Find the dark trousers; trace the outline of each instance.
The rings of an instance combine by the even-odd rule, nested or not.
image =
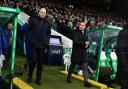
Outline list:
[[[36,48],[32,47],[32,63],[30,64],[29,73],[29,77],[32,77],[33,71],[36,65],[37,62],[37,68],[36,77],[36,81],[40,81],[41,80],[42,72],[43,65],[44,55],[44,50],[46,49],[42,48]]]
[[[72,77],[71,76],[76,65],[80,65],[82,67],[84,80],[86,83],[89,76],[88,67],[88,63],[84,63],[86,62],[79,64],[75,63],[71,63],[70,67],[68,71],[68,77]]]

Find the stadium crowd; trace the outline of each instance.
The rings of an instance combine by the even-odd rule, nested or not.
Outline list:
[[[0,0],[0,5],[3,6],[15,8],[19,8],[24,12],[32,16],[33,15],[35,15],[39,10],[39,8],[44,7],[46,7],[48,15],[47,13],[47,15],[51,23],[52,22],[53,22],[52,25],[55,21],[56,23],[56,25],[62,23],[66,24],[67,25],[73,26],[73,27],[77,25],[77,21],[78,22],[83,19],[86,21],[88,21],[88,26],[94,27],[92,26],[98,26],[100,24],[109,24],[113,25],[122,26],[126,23],[127,19],[128,18],[124,17],[118,16],[112,13],[108,10],[107,12],[107,10],[103,10],[98,8],[90,8],[86,7],[86,6],[81,9],[76,8],[71,5],[68,6],[68,7],[60,5],[58,2],[58,4],[56,3],[49,3],[39,2],[39,0],[30,0],[32,1],[28,0]],[[55,25],[55,23],[53,27],[57,27]]]

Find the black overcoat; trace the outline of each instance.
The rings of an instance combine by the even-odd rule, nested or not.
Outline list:
[[[30,42],[31,47],[40,48],[47,48],[49,41],[51,33],[51,27],[47,19],[45,18],[41,18],[37,16],[33,16],[35,17],[31,17],[29,20],[29,22],[26,27],[27,27],[28,30],[29,28],[29,34],[28,38]]]
[[[73,46],[71,58],[71,62],[80,64],[84,62],[87,62],[88,60],[87,52],[87,48],[85,48],[85,42],[90,40],[87,39],[89,38],[88,37],[86,33],[85,31],[84,34],[79,30],[75,30],[74,32],[73,30],[72,38],[73,42]]]

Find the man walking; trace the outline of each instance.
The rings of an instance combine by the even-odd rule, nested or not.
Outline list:
[[[45,49],[47,49],[50,37],[51,32],[51,28],[49,23],[47,19],[45,18],[46,14],[46,10],[45,8],[41,8],[39,12],[38,16],[30,17],[29,21],[27,21],[29,22],[25,24],[28,26],[26,26],[28,31],[29,31],[29,33],[28,37],[30,44],[32,52],[32,61],[29,68],[28,78],[28,82],[31,83],[32,81],[32,77],[34,68],[35,68],[37,62],[36,82],[36,84],[40,85],[41,83],[42,71],[44,56]]]
[[[68,71],[67,82],[70,83],[71,83],[71,77],[73,70],[74,69],[76,65],[80,65],[82,67],[84,80],[84,86],[86,87],[90,87],[90,85],[88,81],[88,68],[87,70],[88,64],[88,58],[87,49],[89,45],[89,43],[88,36],[87,36],[85,31],[86,25],[86,23],[84,22],[80,22],[79,29],[78,29],[74,31],[73,32],[73,46],[71,58],[71,63],[70,67]]]

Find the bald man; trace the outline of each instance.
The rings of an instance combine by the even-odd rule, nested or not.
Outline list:
[[[39,16],[42,18],[45,18],[46,14],[46,9],[45,8],[41,8],[39,12]]]
[[[31,54],[32,52],[32,57],[31,62],[29,68],[28,78],[28,82],[31,83],[32,81],[33,70],[34,70],[36,63],[37,65],[36,80],[36,84],[40,85],[41,83],[42,70],[44,57],[44,53],[45,49],[47,49],[50,37],[51,32],[51,28],[49,23],[47,19],[45,18],[46,14],[46,10],[45,8],[41,8],[39,11],[38,16],[30,17],[29,21],[25,24],[24,25],[25,28],[23,29],[26,33],[26,36],[30,43],[30,46],[32,51]]]

